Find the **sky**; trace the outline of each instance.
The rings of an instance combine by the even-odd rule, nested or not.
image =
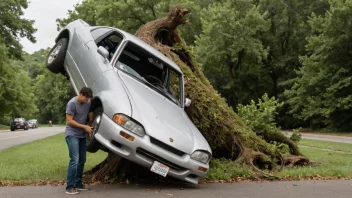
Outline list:
[[[58,34],[57,27],[56,18],[62,18],[67,17],[68,10],[73,10],[75,5],[83,0],[28,0],[29,4],[28,9],[24,10],[24,14],[23,18],[29,19],[35,21],[34,26],[38,30],[34,35],[37,41],[37,42],[33,44],[25,38],[20,39],[20,42],[23,46],[23,50],[30,54],[43,48],[52,47],[55,43],[55,39]]]

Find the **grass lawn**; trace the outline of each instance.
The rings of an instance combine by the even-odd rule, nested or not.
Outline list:
[[[0,151],[0,182],[18,182],[27,183],[43,181],[61,181],[65,180],[68,163],[69,159],[67,146],[64,138],[64,134],[59,134],[47,138]],[[310,147],[301,147],[301,152],[311,160],[317,162],[317,165],[310,167],[287,167],[282,171],[274,174],[281,178],[320,177],[340,177],[352,178],[352,161],[351,144],[328,142],[313,140],[301,140],[300,145]],[[205,179],[212,180],[222,180],[229,181],[239,177],[245,179],[249,179],[253,178],[254,174],[250,169],[235,164],[229,160],[213,159],[211,162],[211,168]],[[100,151],[93,154],[87,153],[87,160],[85,170],[89,170],[97,164],[104,160],[107,155],[105,152]],[[329,151],[319,150],[319,148],[326,148],[330,149]],[[342,151],[346,153],[336,152],[336,151]]]
[[[352,144],[342,143],[332,142],[315,140],[303,139],[301,139],[299,143],[299,145],[310,147],[320,148],[324,149],[328,149],[333,150],[346,152],[352,154]]]
[[[68,150],[63,133],[46,138],[11,148],[1,151],[0,152],[0,181],[11,181],[34,182],[43,180],[52,181],[56,181],[65,180],[67,172],[67,168],[69,160]],[[107,155],[105,152],[100,151],[96,153],[87,153],[87,160],[85,166],[85,170],[89,170],[105,159]]]
[[[318,163],[317,165],[310,167],[300,167],[286,168],[281,172],[277,174],[277,176],[286,177],[290,176],[291,177],[299,177],[297,178],[309,176],[317,177],[341,177],[352,178],[352,154],[332,152],[333,151],[325,151],[309,148],[300,148],[302,153],[309,158],[309,159]]]
[[[0,130],[9,130],[10,128],[10,126],[5,125],[1,125],[0,123]]]
[[[326,132],[318,131],[315,131],[311,132],[306,132],[307,133],[319,135],[326,135],[337,136],[341,136],[352,137],[352,133],[350,132]],[[304,132],[300,132],[303,134],[306,133]]]

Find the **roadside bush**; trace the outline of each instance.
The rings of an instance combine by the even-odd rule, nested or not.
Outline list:
[[[277,108],[282,107],[284,103],[280,103],[273,97],[269,98],[267,94],[264,94],[261,99],[259,99],[257,105],[253,99],[250,104],[245,106],[241,104],[237,105],[238,114],[242,119],[245,123],[248,126],[255,132],[260,135],[266,132],[279,132],[280,127],[279,129],[276,125],[275,121],[275,117],[278,113],[277,112]]]
[[[290,138],[291,140],[297,143],[302,139],[301,136],[301,134],[299,133],[301,129],[301,128],[297,129],[293,129],[293,132]]]

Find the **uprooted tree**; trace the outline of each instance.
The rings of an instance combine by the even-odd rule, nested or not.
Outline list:
[[[186,111],[189,117],[198,128],[209,143],[213,153],[213,158],[218,158],[222,157],[233,160],[236,163],[251,167],[256,172],[262,173],[262,170],[281,170],[283,166],[304,165],[309,164],[309,159],[303,156],[300,152],[296,144],[284,135],[278,132],[267,131],[258,135],[242,122],[233,110],[212,86],[200,69],[185,43],[178,33],[178,26],[188,22],[184,17],[189,11],[176,6],[170,10],[167,17],[161,18],[150,22],[140,27],[136,34],[136,36],[155,48],[174,61],[181,69],[185,76],[185,88],[186,96],[192,99],[192,105]],[[117,155],[110,152],[106,159],[87,173],[92,175],[94,180],[98,180],[106,178],[117,178],[126,168],[129,169],[132,167],[126,167],[127,162]],[[283,154],[272,142],[286,144],[289,148],[289,154]]]

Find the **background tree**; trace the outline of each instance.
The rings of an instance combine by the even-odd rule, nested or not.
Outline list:
[[[30,83],[31,79],[28,77],[27,73],[16,69],[16,64],[10,59],[21,59],[23,54],[22,47],[19,42],[19,37],[25,37],[32,42],[36,42],[33,33],[36,31],[33,27],[34,21],[23,19],[23,9],[27,9],[28,3],[26,0],[12,0],[8,1],[0,1],[0,23],[2,28],[0,28],[0,107],[0,122],[9,124],[10,120],[10,114],[14,112],[16,116],[31,116],[36,110],[34,103],[34,98],[30,90]]]
[[[39,108],[39,121],[42,123],[48,123],[49,120],[51,120],[55,123],[65,123],[66,119],[65,116],[66,105],[69,100],[76,95],[70,82],[62,75],[56,75],[52,73],[47,70],[45,70],[43,74],[37,76],[36,81],[35,87],[35,91],[38,96],[37,105]],[[43,65],[46,63],[44,61]]]
[[[8,125],[10,120],[10,114],[14,113],[16,117],[23,117],[27,119],[36,118],[38,119],[40,123],[47,123],[50,119],[55,123],[65,123],[65,107],[69,99],[75,96],[72,86],[68,80],[64,76],[51,74],[44,65],[50,49],[42,49],[31,54],[24,53],[22,56],[23,60],[18,60],[8,59],[6,63],[2,65],[3,75],[0,76],[1,81],[4,85],[0,94],[0,123]]]
[[[23,117],[28,118],[32,116],[37,112],[37,108],[35,104],[35,98],[33,93],[31,90],[31,79],[28,75],[28,73],[22,70],[17,70],[15,65],[12,65],[15,61],[6,61],[5,63],[1,63],[0,72],[1,72],[0,81],[0,120],[5,124],[10,124],[10,114],[14,113],[16,117]],[[3,54],[2,58],[6,57],[6,54]],[[6,53],[5,50],[3,50],[3,53]]]
[[[245,103],[254,98],[258,98],[266,92],[266,87],[270,78],[262,68],[261,62],[267,57],[268,49],[262,43],[259,36],[263,32],[267,31],[270,26],[265,13],[261,14],[258,6],[254,5],[251,1],[241,0],[229,1],[231,0],[220,3],[215,3],[202,12],[201,16],[202,22],[203,32],[196,40],[196,45],[194,49],[195,55],[205,74],[216,88],[227,100],[234,107],[239,103]]]
[[[206,75],[214,86],[227,100],[230,105],[234,107],[238,104],[248,104],[250,100],[259,98],[265,93],[284,101],[283,93],[285,89],[292,86],[291,80],[296,76],[294,70],[300,68],[299,56],[305,54],[306,37],[311,34],[310,27],[308,23],[308,17],[313,11],[319,15],[323,14],[328,6],[326,1],[315,0],[311,1],[273,0],[265,0],[249,1],[237,0],[235,1],[224,1],[211,5],[202,11],[201,18],[203,29],[202,34],[198,37],[194,51],[197,59]],[[284,118],[287,106],[282,110]],[[257,15],[252,15],[254,9]],[[290,122],[285,119],[284,122]]]
[[[312,12],[322,16],[329,7],[327,0],[314,0],[310,1],[298,0],[261,0],[258,4],[262,13],[267,13],[267,18],[270,22],[270,29],[262,34],[260,39],[262,43],[268,49],[268,56],[263,60],[262,64],[265,75],[271,79],[265,88],[265,92],[277,98],[281,101],[285,101],[287,100],[284,96],[284,91],[291,88],[293,80],[296,76],[295,70],[299,69],[302,65],[298,57],[306,54],[305,46],[307,43],[306,37],[310,36],[312,31],[308,23],[308,19]],[[277,124],[286,128],[292,128],[304,125],[306,124],[288,113],[289,104],[286,103],[283,107],[279,109],[280,116],[277,117]]]
[[[13,58],[20,59],[23,53],[21,44],[19,42],[19,37],[26,37],[29,41],[34,42],[36,41],[33,35],[36,30],[33,26],[34,20],[29,20],[22,18],[23,14],[23,9],[25,9],[29,6],[27,0],[9,0],[7,1],[0,1],[0,21],[2,28],[0,28],[0,43],[2,43],[6,46],[8,57]]]
[[[352,0],[346,0],[342,1],[334,0],[329,0],[330,8],[324,17],[313,14],[309,22],[315,34],[311,35],[308,39],[307,49],[310,54],[300,57],[304,67],[297,71],[297,77],[291,90],[285,92],[292,111],[296,117],[311,121],[312,127],[328,127],[344,129],[352,129],[352,123],[352,66],[351,56],[352,52],[352,23],[350,19],[352,11]]]

